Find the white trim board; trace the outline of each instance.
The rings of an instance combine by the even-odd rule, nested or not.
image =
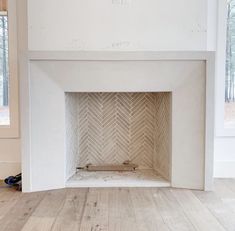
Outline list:
[[[235,178],[235,161],[215,161],[214,166],[214,177],[217,178]]]
[[[150,52],[148,51],[144,52],[136,51],[125,52],[113,51],[58,51],[30,51],[27,53],[29,61],[45,61],[49,60],[62,61],[103,61],[112,61],[116,60],[125,61],[129,60],[134,61],[140,60],[138,61],[162,60],[198,60],[213,61],[215,55],[215,51],[154,51]]]

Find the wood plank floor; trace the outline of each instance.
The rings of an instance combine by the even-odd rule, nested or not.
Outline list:
[[[55,190],[43,192],[24,194],[16,191],[12,189],[0,186],[0,230],[3,231],[65,231],[101,231],[105,230],[116,231],[193,231],[235,231],[235,179],[215,179],[215,191],[211,192],[205,192],[181,189],[163,188],[84,188]]]

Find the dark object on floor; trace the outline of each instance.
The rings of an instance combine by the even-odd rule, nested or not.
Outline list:
[[[22,187],[22,181],[21,183],[22,175],[21,173],[15,176],[11,176],[7,177],[4,181],[7,185],[11,186],[16,187],[17,190],[21,191]]]
[[[139,166],[135,164],[133,164],[129,161],[125,161],[123,164],[117,165],[95,165],[89,164],[84,167],[77,167],[77,170],[82,169],[89,171],[135,171],[135,169]]]

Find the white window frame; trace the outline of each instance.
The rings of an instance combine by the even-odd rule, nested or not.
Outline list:
[[[227,0],[219,0],[218,3],[218,19],[217,40],[217,45],[216,66],[216,79],[217,77],[216,84],[216,136],[220,137],[227,136],[235,136],[235,128],[231,127],[232,128],[227,128],[224,126],[225,106],[225,80],[226,72],[225,74],[226,60],[226,48],[227,26]]]
[[[17,47],[17,20],[16,1],[18,0],[8,0],[8,25],[9,47],[9,99],[10,125],[0,125],[0,138],[15,138],[19,137],[19,112],[18,79],[18,70]]]

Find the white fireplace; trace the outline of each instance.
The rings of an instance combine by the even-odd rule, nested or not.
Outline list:
[[[214,54],[210,52],[30,52],[28,57],[29,65],[29,76],[22,81],[21,88],[21,114],[23,177],[23,191],[34,191],[68,187],[148,187],[167,186],[210,190],[212,186],[214,107]],[[98,173],[76,172],[76,167],[85,165],[89,163],[98,164],[119,164],[128,159],[139,166],[138,171],[127,173]]]

